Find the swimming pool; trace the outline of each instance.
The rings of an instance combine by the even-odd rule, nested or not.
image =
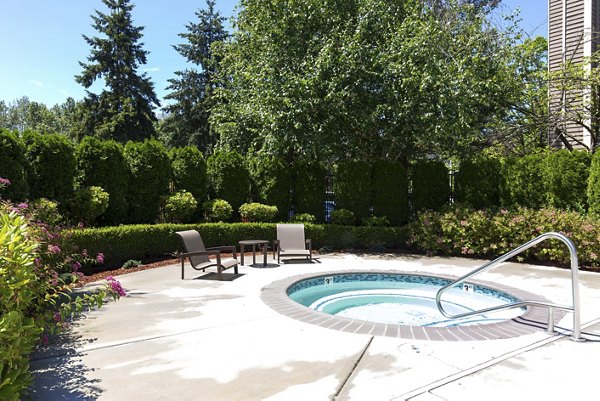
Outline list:
[[[487,340],[515,337],[545,330],[547,316],[544,308],[515,309],[467,318],[462,321],[457,321],[440,316],[434,301],[436,290],[456,278],[448,276],[396,271],[368,271],[340,271],[292,276],[269,284],[261,290],[261,299],[274,310],[293,319],[326,328],[359,334],[440,341]],[[508,303],[520,299],[548,301],[544,298],[515,288],[479,280],[471,282],[447,292],[442,299],[445,307],[456,312],[479,308],[483,305]],[[554,317],[555,324],[563,317],[564,313],[557,311]],[[372,315],[380,315],[376,320]],[[370,308],[376,304],[375,311]]]
[[[477,315],[461,319],[448,319],[440,313],[435,302],[435,297],[438,290],[452,281],[446,279],[423,275],[380,273],[345,273],[300,280],[288,288],[287,293],[291,299],[314,310],[333,315],[378,323],[441,327],[497,322],[520,316],[524,313],[525,309],[512,309]],[[519,299],[505,292],[472,283],[465,283],[450,290],[444,297],[442,302],[446,310],[454,315],[518,301]]]

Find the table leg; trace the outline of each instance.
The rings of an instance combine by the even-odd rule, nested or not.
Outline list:
[[[243,267],[244,263],[244,256],[245,246],[241,244],[240,245],[240,249],[241,253],[240,251],[241,264]]]
[[[254,266],[256,263],[256,246],[254,243],[252,246],[253,263]]]
[[[267,259],[268,247],[266,243],[262,245],[263,247],[264,260],[263,261],[263,267],[266,267],[267,265]]]

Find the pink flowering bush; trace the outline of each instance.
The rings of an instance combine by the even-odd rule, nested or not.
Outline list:
[[[416,219],[409,227],[409,245],[429,254],[484,257],[493,258],[503,254],[543,233],[551,231],[560,232],[570,238],[577,246],[579,262],[583,266],[593,268],[600,267],[600,259],[597,251],[600,247],[600,223],[596,218],[571,211],[552,209],[535,210],[521,207],[513,210],[502,209],[497,211],[477,210],[457,205],[438,212],[426,211],[419,213]],[[548,240],[521,254],[519,260],[525,259],[546,262],[553,262],[566,265],[570,262],[568,249],[559,240]]]

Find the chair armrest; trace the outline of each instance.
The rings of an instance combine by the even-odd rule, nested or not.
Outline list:
[[[220,256],[220,250],[216,249],[206,250],[208,251],[198,251],[192,252],[180,253],[179,256],[181,258],[199,255],[216,255]]]
[[[231,251],[234,259],[237,259],[237,250],[235,246],[217,246],[219,247],[215,247],[207,248],[207,250],[218,250],[222,252],[223,251]]]
[[[311,250],[312,250],[312,240],[310,239],[306,239],[305,242],[305,244],[308,244],[308,249]]]

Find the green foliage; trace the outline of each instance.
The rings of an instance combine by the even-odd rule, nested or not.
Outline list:
[[[215,75],[219,60],[215,57],[212,50],[215,43],[225,41],[228,35],[224,27],[225,18],[214,10],[215,1],[207,0],[207,10],[197,10],[198,22],[186,24],[187,32],[179,35],[188,42],[173,46],[188,62],[200,67],[201,71],[190,69],[175,72],[176,78],[169,79],[167,89],[172,91],[164,98],[174,101],[164,108],[167,114],[166,118],[161,122],[160,131],[168,146],[183,146],[190,145],[195,146],[207,153],[214,147],[217,138],[211,129],[209,121],[211,108],[215,101],[213,97],[213,89],[217,83]]]
[[[177,192],[166,199],[163,205],[164,220],[167,222],[176,223],[186,223],[190,222],[197,208],[198,203],[192,194],[184,190]]]
[[[334,188],[336,199],[336,207],[350,210],[358,220],[368,217],[370,214],[372,191],[371,183],[372,179],[371,174],[371,168],[368,163],[360,161],[348,161],[338,163],[335,170]]]
[[[496,213],[457,206],[438,212],[425,211],[418,214],[417,218],[409,227],[410,236],[409,243],[412,247],[431,254],[440,255],[465,255],[489,258],[497,257],[545,232],[554,231],[563,233],[577,244],[586,245],[578,247],[578,256],[580,264],[587,267],[600,267],[600,254],[597,250],[600,246],[600,225],[596,219],[577,212],[552,209],[535,210],[521,207],[513,210],[501,210]],[[570,260],[568,248],[558,241],[544,241],[543,243],[522,253],[519,260],[531,260],[543,262],[557,262],[567,266]]]
[[[104,249],[107,265],[120,266],[127,260],[159,257],[182,249],[181,239],[174,232],[183,230],[196,229],[201,235],[206,247],[225,245],[235,245],[241,240],[252,238],[259,238],[271,241],[276,238],[276,225],[272,223],[206,223],[202,224],[185,224],[127,225],[112,227],[75,229],[71,233],[71,240],[79,247],[92,253]],[[314,248],[327,246],[333,249],[382,249],[399,249],[404,247],[407,239],[406,231],[398,227],[364,227],[304,224],[306,237],[312,239]]]
[[[544,182],[547,193],[547,202],[548,206],[557,208],[584,211],[587,207],[587,186],[591,157],[588,152],[580,151],[569,151],[564,149],[549,154],[546,159],[544,171]]]
[[[587,197],[589,208],[590,213],[596,215],[596,216],[600,215],[600,152],[596,152],[592,158],[588,181],[587,193]]]
[[[249,200],[250,178],[243,157],[235,151],[229,152],[218,151],[209,157],[207,161],[207,171],[213,193],[215,198],[223,199],[230,203],[234,210],[238,210],[241,205]]]
[[[341,208],[343,209],[338,209],[331,212],[331,222],[332,224],[348,226],[355,225],[356,221],[355,214],[351,211],[347,209]]]
[[[99,218],[99,223],[110,224],[118,224],[124,222],[128,209],[126,198],[128,185],[128,166],[124,156],[123,146],[112,140],[101,140],[94,137],[86,136],[80,143],[75,151],[79,173],[79,184],[84,187],[97,186],[102,188],[110,195],[108,210]]]
[[[26,175],[26,161],[24,156],[25,152],[25,146],[15,133],[0,128],[0,177],[10,180],[10,184],[3,188],[0,188],[0,198],[15,200],[21,200],[27,197],[29,190]]]
[[[100,37],[82,36],[91,48],[91,54],[87,59],[89,63],[79,63],[84,70],[74,79],[85,88],[89,90],[98,78],[103,78],[105,89],[98,95],[87,91],[87,95],[83,103],[84,131],[80,135],[93,135],[106,139],[114,139],[123,143],[129,140],[141,140],[153,137],[155,133],[154,124],[157,121],[152,108],[160,105],[152,83],[146,73],[138,74],[138,67],[146,64],[148,51],[143,50],[142,35],[143,27],[134,27],[131,15],[134,5],[128,0],[101,0],[110,12],[104,13],[98,11],[92,16],[94,29],[100,33]]]
[[[85,223],[89,225],[95,225],[97,218],[103,214],[107,210],[109,203],[109,194],[100,187],[95,186],[79,188],[75,193],[74,199],[71,203],[71,212],[72,216],[76,221]]]
[[[315,216],[308,213],[301,213],[294,215],[291,220],[291,222],[296,223],[306,223],[315,224],[316,222],[316,218]]]
[[[290,169],[283,159],[266,156],[248,157],[248,167],[252,182],[253,188],[253,194],[257,197],[258,201],[262,203],[276,206],[278,210],[277,219],[280,221],[287,221],[291,203],[291,196],[290,191],[292,187]]]
[[[373,176],[372,180],[373,194],[373,214],[376,216],[385,216],[391,225],[400,225],[407,221],[410,213],[408,201],[408,179],[406,170],[400,162],[376,161],[373,167]]]
[[[273,222],[276,218],[278,211],[277,207],[275,206],[264,205],[259,203],[246,203],[241,205],[239,209],[239,213],[243,220],[249,222]]]
[[[155,140],[147,140],[143,142],[128,142],[125,147],[124,154],[129,170],[129,179],[127,199],[129,210],[129,221],[136,223],[150,223],[155,221],[157,217],[162,198],[167,193],[171,172],[171,167],[168,155],[163,145]]]
[[[65,222],[63,217],[59,211],[58,205],[56,202],[49,200],[45,198],[40,198],[35,200],[30,203],[32,216],[31,217],[32,222],[42,222],[51,226],[59,226]]]
[[[76,163],[73,144],[64,136],[56,134],[48,134],[44,135],[32,132],[25,132],[24,137],[26,148],[25,156],[28,163],[28,181],[30,189],[30,195],[34,198],[44,197],[57,201],[64,206],[73,194],[76,171]]]
[[[0,213],[0,379],[0,400],[19,400],[22,392],[32,384],[32,377],[29,371],[29,356],[41,333],[41,328],[34,318],[27,313],[34,301],[39,295],[41,285],[36,278],[33,268],[37,244],[32,240],[24,218],[14,213],[8,214]]]
[[[468,158],[461,161],[459,170],[455,176],[455,197],[456,201],[466,203],[478,209],[498,206],[500,202],[500,172],[501,166],[500,161],[494,158],[483,156]]]
[[[303,160],[298,160],[292,166],[292,174],[294,186],[294,196],[293,201],[296,213],[309,213],[316,217],[317,222],[324,222],[325,218],[325,187],[326,171],[319,162],[311,162]]]
[[[231,205],[225,200],[221,199],[216,199],[205,202],[203,205],[205,215],[205,219],[210,222],[226,222],[231,220],[233,213],[233,209]]]
[[[176,189],[188,191],[198,200],[203,200],[207,198],[207,184],[206,163],[202,154],[196,147],[187,146],[180,148],[174,148],[169,151],[169,158],[170,156],[174,184]]]
[[[542,208],[546,203],[546,190],[544,184],[544,175],[546,154],[542,153],[535,153],[520,157],[514,157],[506,159],[502,167],[502,184],[501,189],[502,204],[506,206],[521,206],[531,208]]]
[[[425,209],[435,210],[439,210],[442,206],[447,204],[450,193],[448,170],[443,162],[430,160],[419,160],[414,164],[412,172],[412,207],[415,212]]]
[[[375,227],[385,227],[390,225],[390,223],[386,216],[380,216],[382,217],[375,216],[370,216],[372,217],[365,218],[361,221],[364,226]]]
[[[129,259],[131,260],[127,260],[122,266],[123,269],[129,269],[137,267],[143,264],[142,263],[140,260]]]

